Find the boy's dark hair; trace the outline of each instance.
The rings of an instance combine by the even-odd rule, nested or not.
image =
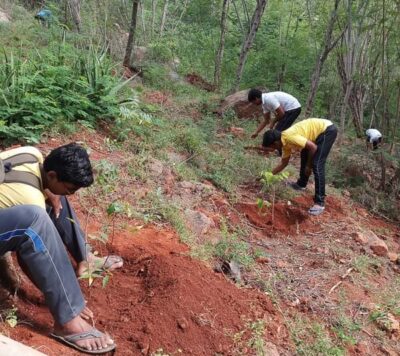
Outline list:
[[[281,132],[277,130],[273,129],[271,130],[269,130],[264,133],[262,146],[267,147],[274,143],[274,142],[282,140],[281,139]]]
[[[71,143],[52,150],[48,156],[44,159],[43,167],[46,172],[56,171],[58,180],[64,182],[71,183],[79,187],[88,187],[94,182],[93,174],[91,165],[87,151],[82,147],[75,143]]]
[[[250,89],[248,93],[248,101],[251,102],[252,102],[259,98],[261,99],[262,95],[262,91],[258,89],[253,89],[255,88],[251,89]]]

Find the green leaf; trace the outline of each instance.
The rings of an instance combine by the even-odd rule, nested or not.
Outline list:
[[[102,283],[102,287],[105,288],[109,281],[110,277],[110,275],[108,274],[105,276],[104,277]]]
[[[17,319],[15,316],[15,318],[13,317],[9,317],[11,318],[7,318],[6,321],[9,326],[13,328],[17,325],[18,321],[17,323]]]

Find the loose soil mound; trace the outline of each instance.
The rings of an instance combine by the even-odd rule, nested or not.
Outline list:
[[[206,81],[201,77],[195,73],[191,73],[186,75],[186,81],[195,86],[201,89],[211,92],[215,91],[215,87],[213,84],[209,83]]]
[[[272,215],[272,206],[260,208],[254,203],[239,203],[235,205],[236,210],[243,214],[253,226],[264,230],[280,232],[286,234],[298,234],[305,231],[314,231],[318,226],[318,220],[312,218],[308,213],[308,209],[313,204],[311,196],[298,196],[290,203],[279,202],[275,204],[274,211]],[[328,215],[331,220],[332,215],[342,215],[341,202],[328,196],[326,210],[321,217]]]
[[[213,355],[217,353],[225,355],[231,354],[235,347],[232,340],[233,335],[246,329],[246,321],[264,319],[267,325],[266,338],[281,346],[287,336],[286,330],[279,316],[275,314],[272,304],[264,295],[255,291],[240,289],[225,279],[223,275],[214,273],[203,264],[188,257],[186,246],[178,243],[173,233],[166,231],[159,231],[152,228],[146,228],[136,233],[120,232],[114,238],[112,250],[124,257],[125,263],[123,270],[114,273],[108,285],[103,290],[100,280],[96,280],[93,288],[84,287],[88,304],[98,318],[96,324],[100,329],[105,329],[115,338],[118,348],[116,355],[148,355],[160,348],[172,354],[179,352],[184,355]],[[65,355],[77,355],[78,353],[48,338],[46,334],[50,331],[51,319],[36,290],[30,285],[24,285],[23,290],[27,297],[17,303],[19,319],[27,323],[10,330],[11,337],[31,346],[36,347],[47,345],[41,351],[53,356],[61,352]]]

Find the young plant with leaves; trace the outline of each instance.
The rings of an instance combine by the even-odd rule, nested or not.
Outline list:
[[[282,172],[278,174],[274,175],[272,172],[268,171],[263,171],[261,174],[261,181],[263,184],[263,191],[272,193],[271,194],[272,200],[272,224],[274,224],[274,212],[276,193],[276,188],[279,183],[285,180],[289,177],[289,173],[285,172]],[[257,202],[258,207],[261,209],[263,208],[265,203],[263,199],[258,199]]]

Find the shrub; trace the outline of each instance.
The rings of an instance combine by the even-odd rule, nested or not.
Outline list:
[[[82,52],[64,42],[60,44],[52,44],[49,48],[29,54],[30,60],[26,59],[26,54],[3,53],[3,59],[0,63],[0,138],[10,141],[17,141],[38,142],[44,129],[49,129],[56,121],[65,120],[72,122],[83,121],[90,126],[94,125],[98,119],[112,119],[120,114],[119,105],[120,100],[117,95],[125,86],[127,82],[122,82],[111,74],[113,68],[103,52],[92,49]],[[130,91],[125,94],[130,96]]]

